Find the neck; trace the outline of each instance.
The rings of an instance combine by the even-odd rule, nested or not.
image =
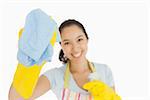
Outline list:
[[[89,67],[87,59],[82,60],[84,61],[78,62],[70,62],[70,69],[71,73],[82,73],[88,70],[89,69],[88,65]]]

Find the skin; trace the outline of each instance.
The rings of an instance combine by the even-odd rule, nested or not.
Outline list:
[[[61,45],[62,49],[65,55],[69,60],[70,64],[70,72],[71,72],[76,83],[79,87],[83,89],[83,85],[89,81],[88,78],[88,76],[91,72],[90,67],[89,69],[88,62],[86,56],[86,55],[88,48],[88,40],[82,30],[82,29],[75,25],[71,25],[71,26],[66,27],[62,30],[61,35],[61,40],[62,38]],[[43,75],[39,77],[38,81],[32,96],[29,100],[33,100],[47,92],[51,87],[49,80]],[[18,98],[22,98],[11,85],[9,93],[9,100],[17,100]],[[115,90],[115,89],[113,86],[112,88]]]

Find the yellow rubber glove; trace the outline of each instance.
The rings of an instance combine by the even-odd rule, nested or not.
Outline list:
[[[82,87],[85,89],[89,91],[94,98],[94,100],[121,100],[120,96],[117,95],[112,88],[111,88],[104,83],[98,80],[94,80],[92,81],[87,83]]]
[[[12,85],[21,96],[25,99],[27,99],[31,97],[34,89],[38,80],[39,75],[42,68],[46,62],[43,62],[43,64],[39,66],[39,65],[28,66],[28,67],[20,63],[18,63],[16,71],[14,75],[14,77]],[[53,47],[56,42],[56,39],[58,34],[56,31],[53,34],[51,41],[50,39],[50,43]],[[19,39],[21,36],[23,31],[23,27],[21,30],[20,28],[19,35]]]

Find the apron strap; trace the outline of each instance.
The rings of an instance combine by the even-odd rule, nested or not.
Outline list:
[[[70,76],[69,63],[69,61],[66,65],[66,68],[64,78],[64,88],[68,88],[69,84]],[[95,72],[96,70],[93,63],[92,63],[88,61],[88,64],[92,72]]]
[[[64,78],[64,88],[68,88],[69,84],[70,76],[69,63],[69,61],[66,66],[66,68]]]

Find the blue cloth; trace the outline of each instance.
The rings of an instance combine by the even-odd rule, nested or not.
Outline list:
[[[19,61],[21,63],[27,66],[27,67],[30,66],[34,65],[35,64],[40,65],[44,62],[42,61],[49,61],[50,62],[53,55],[53,47],[50,45],[48,45],[48,46],[38,61],[36,61],[30,57],[25,54],[25,53],[20,50],[18,51],[17,58]]]
[[[25,24],[23,33],[22,34],[19,40],[19,48],[18,52],[17,57],[20,63],[21,63],[27,66],[31,66],[35,64],[42,64],[43,60],[50,61],[53,54],[53,48],[50,44],[50,41],[52,37],[54,31],[57,31],[58,33],[58,30],[56,22],[45,13],[41,10],[40,9],[36,9],[32,11],[27,15]],[[60,35],[58,38],[57,36],[57,41],[61,40],[60,39]],[[58,34],[57,35],[58,37]]]

